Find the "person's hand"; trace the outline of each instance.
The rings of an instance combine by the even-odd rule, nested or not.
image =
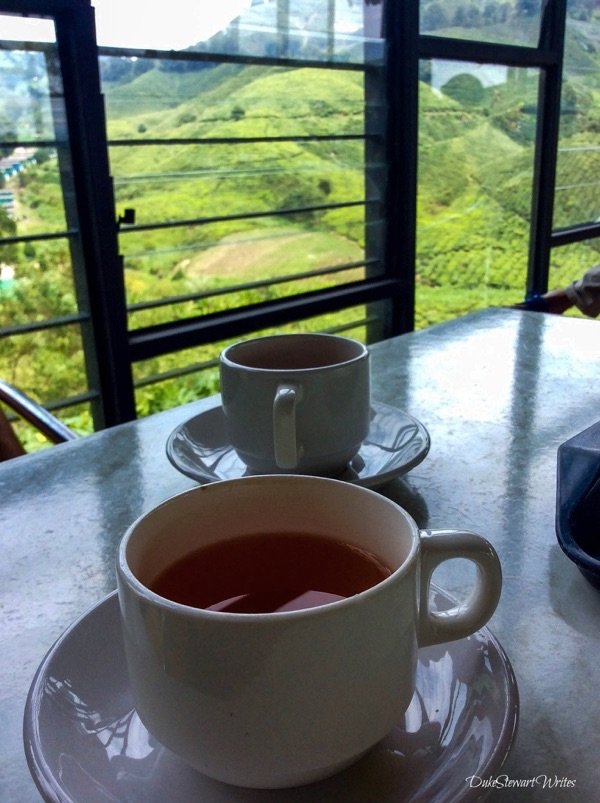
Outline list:
[[[535,293],[529,294],[525,301],[514,305],[513,308],[526,310],[530,311],[545,312],[553,314],[561,314],[574,305],[568,297],[565,288],[560,289],[549,291],[544,294]]]
[[[547,311],[554,314],[561,314],[574,305],[573,303],[568,297],[565,288],[561,288],[559,289],[550,291],[543,295],[548,308]]]

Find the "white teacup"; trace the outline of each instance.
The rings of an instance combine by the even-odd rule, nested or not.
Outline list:
[[[394,502],[370,490],[332,479],[291,475],[267,475],[230,480],[199,487],[172,498],[138,519],[127,531],[118,551],[117,574],[125,646],[133,697],[141,721],[160,742],[206,775],[236,785],[271,789],[299,785],[325,778],[355,761],[386,735],[401,718],[413,695],[418,647],[465,637],[484,625],[495,609],[501,590],[501,568],[493,547],[478,534],[454,531],[420,532],[412,518]],[[235,613],[196,608],[167,599],[149,589],[162,570],[198,548],[240,536],[276,534],[283,539],[297,533],[333,539],[373,554],[391,573],[371,587],[347,598],[305,609],[267,613]],[[429,588],[432,572],[441,562],[458,557],[473,561],[478,569],[470,599],[450,611],[438,613],[430,608]]]
[[[369,352],[363,344],[350,338],[326,334],[283,334],[242,341],[226,348],[220,356],[220,388],[228,436],[239,457],[251,470],[264,473],[277,471],[333,475],[341,473],[358,451],[369,430],[370,396]]]

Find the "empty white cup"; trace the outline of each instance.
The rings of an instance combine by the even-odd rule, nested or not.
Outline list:
[[[220,379],[223,410],[229,439],[240,458],[251,470],[261,473],[281,471],[335,476],[342,472],[358,451],[369,430],[370,412],[370,388],[369,355],[366,345],[350,338],[326,334],[286,334],[263,337],[240,342],[226,348],[220,356]]]

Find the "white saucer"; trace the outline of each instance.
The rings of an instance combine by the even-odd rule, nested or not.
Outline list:
[[[504,651],[486,627],[470,638],[419,650],[416,692],[402,722],[358,763],[334,777],[312,785],[286,790],[250,790],[230,786],[211,780],[185,764],[150,735],[133,709],[126,669],[116,591],[86,613],[59,638],[40,665],[29,692],[24,717],[24,743],[30,771],[45,801],[68,803],[93,803],[99,801],[154,803],[341,803],[407,803],[426,800],[444,803],[477,799],[482,791],[466,781],[471,776],[485,778],[497,775],[514,739],[518,715],[518,692],[512,669]],[[450,599],[438,589],[434,598],[439,609],[451,605]]]
[[[410,470],[424,459],[430,449],[430,440],[428,432],[420,422],[406,413],[386,404],[372,403],[371,423],[369,433],[356,456],[345,471],[336,478],[368,487],[379,486]],[[167,455],[173,466],[184,474],[202,483],[239,477],[252,473],[236,454],[228,440],[222,407],[218,405],[180,424],[169,436],[166,446]]]

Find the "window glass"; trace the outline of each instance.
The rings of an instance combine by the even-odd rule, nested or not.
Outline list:
[[[121,224],[118,244],[123,255],[130,328],[135,329],[362,280],[383,273],[382,248],[385,176],[382,141],[385,102],[381,30],[382,3],[341,0],[223,0],[217,5],[185,0],[154,7],[136,0],[95,0],[102,83],[105,98],[110,157],[118,215],[133,222]],[[138,413],[144,414],[218,391],[213,364],[223,346],[221,342],[134,364]],[[291,329],[347,326],[358,320],[359,331],[380,332],[380,305],[369,305],[369,311],[343,312],[295,325]],[[375,67],[365,79],[365,62]],[[176,53],[148,53],[150,47]],[[124,24],[129,13],[137,24]]]
[[[381,57],[381,3],[341,0],[222,0],[212,3],[195,0],[172,0],[167,4],[149,3],[145,0],[92,0],[96,13],[97,38],[100,45],[133,49],[186,50],[242,56],[336,61],[361,63],[377,54]]]
[[[376,243],[381,242],[385,175],[380,146],[382,107],[374,95],[367,104],[363,69],[288,68],[199,61],[131,58],[125,50],[122,56],[102,55],[101,72],[107,111],[111,169],[119,215],[133,209],[136,223],[120,228],[120,250],[124,257],[130,326],[134,328],[357,281],[384,271]],[[198,293],[196,301],[138,307],[142,302],[179,298]]]
[[[300,141],[309,136],[361,136],[365,130],[365,106],[363,69],[288,67],[236,64],[211,60],[139,59],[124,52],[119,56],[101,55],[100,60],[102,82],[106,92],[107,126],[109,138],[137,142],[152,142],[169,137],[173,139],[217,139],[236,140],[244,137],[295,138]]]
[[[16,334],[9,338],[3,338],[2,343],[0,363],[0,377],[24,390],[35,398],[44,402],[60,400],[85,393],[87,389],[87,381],[82,347],[81,328],[77,323],[33,332]]]
[[[0,28],[3,47],[0,51],[0,75],[5,91],[0,92],[0,375],[41,401],[61,400],[88,392],[80,323],[67,323],[78,315],[78,303],[74,277],[78,232],[69,145],[66,129],[62,85],[52,20],[0,15]],[[53,321],[51,328],[28,329],[45,325]]]
[[[0,159],[0,165],[3,165],[4,186],[0,193],[0,201],[6,210],[12,207],[12,218],[16,225],[16,233],[20,235],[31,235],[64,233],[68,227],[67,220],[67,208],[64,195],[66,187],[71,185],[71,170],[68,149],[56,145],[49,147],[39,147],[29,144],[10,147],[8,155]]]
[[[1,306],[0,327],[15,327],[30,321],[45,321],[77,313],[77,301],[72,268],[67,241],[58,239],[41,239],[7,245],[0,244],[0,294]],[[2,215],[0,211],[0,231],[2,231]]]
[[[0,21],[2,39],[23,45],[35,42],[55,42],[55,33],[54,24],[52,20],[37,17],[29,17],[25,18],[15,15],[5,15],[3,14]],[[8,58],[8,64],[13,59]],[[2,68],[7,68],[4,64]],[[18,71],[13,74],[17,75]]]
[[[385,169],[382,140],[385,103],[381,26],[383,3],[341,0],[221,0],[217,3],[180,0],[158,5],[139,0],[94,0],[117,218],[121,218],[118,244],[123,255],[130,327],[135,328],[362,280],[384,271],[381,254]],[[0,93],[0,153],[2,173],[0,196],[0,293],[5,331],[77,316],[78,296],[73,275],[82,277],[77,210],[53,20],[2,16],[0,68],[12,91]],[[9,341],[6,366],[19,353],[19,382],[33,377],[36,354],[56,369],[57,384],[48,384],[40,395],[51,398],[86,391],[80,324],[53,326]],[[190,352],[167,357],[151,371],[181,370]],[[343,312],[313,324],[323,326],[346,326],[348,317]],[[379,329],[373,305],[358,318]],[[165,396],[164,407],[178,402]],[[35,351],[44,338],[48,346]],[[78,375],[67,376],[67,365]]]
[[[567,21],[561,105],[560,130],[553,226],[559,228],[599,221],[600,217],[600,86],[600,71],[598,67],[598,43],[600,35],[600,19],[595,4],[577,0],[570,0],[567,7]]]
[[[201,246],[197,243],[157,251],[129,250],[129,242],[125,265],[126,286],[130,312],[130,328],[153,325],[177,318],[201,315],[304,292],[328,288],[365,278],[364,250],[361,245],[323,228],[302,228],[280,222],[270,225],[268,221],[262,234],[259,229],[223,237],[212,245]],[[196,298],[185,301],[182,296],[195,294]],[[160,307],[151,303],[159,298]],[[137,241],[143,235],[132,235]]]
[[[591,268],[600,264],[600,238],[553,248],[551,252],[551,259],[548,286],[550,290],[564,287],[579,279]],[[582,316],[579,310],[572,308],[566,313],[571,315]]]
[[[536,46],[539,38],[541,11],[544,0],[474,0],[420,0],[420,33],[456,38],[517,45]]]
[[[516,302],[522,299],[527,275],[538,71],[499,66],[483,69],[477,64],[435,61],[421,63],[418,177],[417,259],[416,274],[416,326],[420,328],[483,307]]]

